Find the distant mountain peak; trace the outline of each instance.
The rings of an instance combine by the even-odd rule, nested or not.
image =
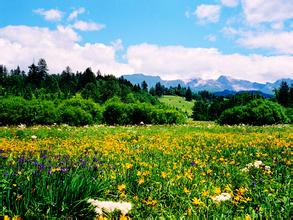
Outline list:
[[[157,82],[159,82],[163,85],[167,87],[177,87],[179,83],[182,87],[190,87],[194,92],[198,91],[207,90],[211,92],[221,92],[226,90],[238,92],[239,91],[259,91],[263,93],[269,94],[273,94],[273,90],[279,87],[282,81],[286,81],[289,85],[293,84],[293,79],[288,78],[284,79],[280,79],[272,83],[266,82],[268,83],[262,83],[252,82],[245,80],[235,79],[229,76],[223,75],[219,76],[216,80],[212,79],[205,80],[198,77],[194,77],[193,79],[187,80],[162,80],[160,76],[156,76],[146,75],[142,73],[136,73],[138,74],[127,75],[123,75],[124,78],[128,80],[134,84],[141,84],[143,80],[147,83],[149,88],[154,87]]]

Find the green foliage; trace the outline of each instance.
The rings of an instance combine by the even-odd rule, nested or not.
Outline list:
[[[12,125],[25,124],[29,125],[38,124],[43,124],[66,123],[72,125],[81,125],[97,123],[101,123],[102,119],[102,111],[100,105],[90,100],[86,100],[81,98],[81,96],[76,96],[76,97],[66,100],[59,102],[48,101],[39,99],[25,100],[24,98],[18,97],[2,98],[0,101],[0,122],[4,125]]]
[[[0,154],[0,220],[6,215],[14,219],[94,219],[105,217],[109,219],[129,218],[136,219],[290,219],[292,207],[291,201],[292,193],[291,150],[293,129],[292,125],[253,127],[255,126],[219,126],[212,122],[193,122],[187,125],[126,127],[118,126],[90,126],[86,128],[62,126],[36,126],[19,129],[15,127],[0,127],[0,137],[3,144]],[[90,204],[86,202],[89,198],[114,202],[123,201],[132,203],[132,208],[126,216],[122,216],[118,211],[111,214],[104,213],[103,216],[97,216]],[[225,201],[214,201],[223,193],[228,194],[232,197]],[[32,134],[38,138],[32,139]]]
[[[111,125],[118,124],[122,125],[129,124],[138,124],[142,122],[145,124],[166,124],[181,123],[185,121],[186,119],[185,115],[181,112],[170,107],[162,105],[153,105],[146,103],[133,103],[127,104],[120,101],[110,101],[106,103],[105,110],[103,114],[105,123]]]
[[[186,101],[192,101],[192,92],[190,88],[188,87],[187,91],[186,89],[186,94],[185,95]]]
[[[259,99],[251,101],[246,105],[242,106],[237,106],[233,108],[224,111],[221,115],[218,121],[221,124],[237,124],[244,123],[242,124],[261,125],[268,125],[273,124],[288,123],[289,121],[288,117],[286,116],[284,108],[278,104],[268,100]]]
[[[275,95],[278,102],[279,103],[284,106],[286,107],[289,106],[289,105],[292,100],[290,100],[290,89],[287,83],[288,82],[282,81],[280,86],[279,88],[275,90]]]
[[[192,118],[195,120],[205,121],[209,120],[209,111],[208,113],[209,103],[205,100],[197,100],[194,104],[193,108],[192,109]]]
[[[291,124],[293,124],[293,107],[290,108],[289,106],[287,109],[286,107],[286,114],[289,119]]]
[[[59,108],[62,123],[64,123],[72,125],[83,125],[97,123],[101,123],[102,119],[102,111],[99,104],[96,103],[91,100],[88,100],[84,99],[79,95],[77,95],[77,96],[67,100],[63,101]]]

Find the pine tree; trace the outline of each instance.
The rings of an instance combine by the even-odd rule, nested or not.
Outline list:
[[[276,97],[279,103],[284,106],[287,107],[289,104],[289,87],[286,81],[282,81],[280,87],[275,91],[276,95]]]
[[[143,81],[141,85],[143,91],[148,92],[148,83],[147,85],[146,81]]]
[[[185,97],[186,101],[192,101],[192,92],[189,86],[188,89],[186,91]]]

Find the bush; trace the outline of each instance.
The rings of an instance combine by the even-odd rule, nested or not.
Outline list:
[[[112,125],[117,124],[123,125],[128,124],[138,124],[143,121],[145,124],[166,124],[181,123],[185,122],[186,118],[184,114],[176,110],[160,105],[153,106],[153,105],[145,103],[138,103],[126,104],[116,100],[116,102],[111,101],[106,103],[105,110],[103,114],[105,123]]]
[[[244,123],[242,124],[259,125],[267,125],[283,123],[288,123],[289,121],[288,117],[286,116],[285,111],[283,107],[277,103],[271,101],[259,99],[251,101],[246,105],[242,106],[238,106],[225,110],[220,116],[218,120],[218,124],[231,124],[229,125]]]
[[[290,123],[292,123],[293,125],[293,107],[289,108],[286,108],[286,114],[290,121]]]
[[[24,98],[16,97],[8,97],[10,98],[1,99],[0,104],[0,124],[3,125],[14,125],[22,123],[25,123],[26,119],[25,121],[24,115],[27,110],[26,111],[27,106],[27,102]]]
[[[113,125],[117,124],[122,125],[129,124],[131,123],[130,116],[129,118],[130,113],[129,109],[130,105],[125,104],[121,102],[118,102],[116,103],[113,102],[106,105],[103,115],[104,121],[106,124]]]
[[[62,123],[65,123],[77,125],[81,125],[97,123],[101,123],[102,121],[102,111],[100,105],[91,100],[89,100],[83,99],[79,94],[75,97],[67,100],[65,100],[60,104],[59,108],[59,112],[61,116],[61,119]],[[79,116],[79,114],[82,118],[83,119],[74,118]],[[68,121],[69,118],[74,121]],[[75,108],[78,110],[73,110]]]
[[[55,105],[52,101],[39,100],[33,99],[35,100],[26,100],[20,97],[11,97],[9,98],[1,99],[0,106],[0,122],[5,125],[15,125],[23,123],[28,125],[39,124],[52,124],[58,121],[58,116]]]
[[[70,106],[68,107],[63,109],[62,113],[61,114],[61,119],[62,123],[66,123],[67,124],[76,126],[81,125],[85,125],[92,124],[94,123],[92,115],[88,112],[84,111],[81,107],[76,107]]]

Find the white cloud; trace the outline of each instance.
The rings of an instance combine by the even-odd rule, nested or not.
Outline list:
[[[207,5],[203,4],[198,6],[193,14],[197,17],[200,22],[207,23],[215,23],[219,21],[220,14],[221,8],[219,5]]]
[[[26,69],[35,59],[36,63],[39,58],[46,58],[51,73],[60,73],[66,66],[70,66],[75,71],[82,71],[91,66],[94,71],[100,70],[103,73],[115,74],[133,72],[131,68],[126,64],[120,63],[115,61],[116,49],[112,46],[99,43],[87,43],[83,45],[79,44],[80,37],[72,28],[60,26],[55,30],[51,30],[47,28],[32,27],[26,26],[8,26],[0,29],[0,56],[1,64],[7,65],[8,68],[15,68],[18,64],[22,69]]]
[[[215,35],[210,35],[212,34],[208,35],[204,38],[207,40],[211,42],[215,42],[217,39]]]
[[[117,76],[127,73],[132,73],[143,72],[148,74],[159,75],[165,79],[188,79],[200,77],[205,79],[210,78],[216,78],[221,75],[229,75],[235,78],[246,79],[259,82],[270,81],[286,77],[293,77],[293,56],[284,55],[280,56],[247,55],[235,54],[224,54],[215,48],[191,48],[180,46],[162,46],[150,44],[145,44],[133,45],[127,48],[125,56],[126,63],[118,62],[115,58],[122,45],[122,41],[119,39],[113,42],[111,46],[100,43],[91,43],[81,44],[79,41],[81,37],[70,27],[59,26],[54,30],[46,28],[23,26],[7,26],[0,29],[0,56],[1,64],[5,65],[9,68],[15,68],[18,64],[23,69],[40,58],[45,58],[52,73],[60,73],[66,66],[70,66],[74,71],[82,71],[91,66],[95,72],[100,69],[102,73],[113,74]]]
[[[106,27],[105,26],[104,24],[101,24],[93,22],[78,21],[74,23],[72,27],[79,30],[84,31],[97,31],[102,29]]]
[[[275,22],[277,23],[272,23],[271,26],[272,29],[276,30],[280,30],[284,28],[284,23],[282,22]]]
[[[245,17],[247,22],[251,24],[256,24],[264,22],[279,22],[283,21],[287,19],[293,18],[293,5],[292,0],[242,0],[242,4]]]
[[[236,7],[238,4],[238,0],[221,0],[221,2],[224,6],[229,7]]]
[[[241,44],[247,47],[252,48],[259,48],[268,49],[278,52],[276,53],[289,54],[293,55],[293,31],[289,32],[276,32],[252,33],[248,33],[242,36],[238,41]]]
[[[116,51],[123,50],[124,48],[123,44],[121,39],[118,39],[112,42],[111,43],[111,44]]]
[[[70,21],[76,18],[77,18],[77,16],[84,13],[85,12],[85,8],[81,7],[82,8],[77,8],[79,9],[75,10],[68,16],[68,20]]]
[[[37,9],[33,11],[35,12],[35,13],[43,16],[45,20],[50,21],[60,21],[62,19],[63,13],[64,12],[54,9],[47,10],[43,9]]]
[[[128,47],[127,56],[128,62],[135,72],[142,72],[155,75],[159,74],[163,79],[189,79],[199,77],[206,79],[211,78],[216,78],[222,75],[229,75],[236,78],[245,79],[262,82],[275,80],[280,78],[293,76],[293,56],[270,56],[252,55],[228,54],[224,54],[214,48],[188,48],[180,46],[161,46],[149,44],[142,44]]]

